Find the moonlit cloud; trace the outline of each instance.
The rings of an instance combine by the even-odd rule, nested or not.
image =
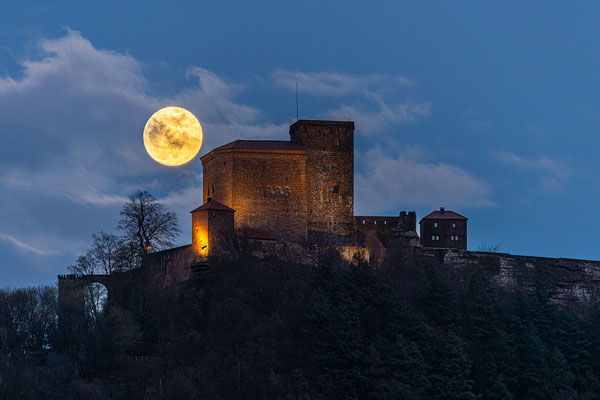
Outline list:
[[[378,146],[357,157],[360,170],[355,179],[355,192],[359,208],[357,212],[364,215],[373,215],[392,209],[400,210],[417,206],[426,206],[436,208],[442,205],[449,207],[489,207],[494,205],[489,184],[465,170],[456,166],[443,163],[433,163],[422,160],[418,152],[413,149],[389,154],[382,148]]]

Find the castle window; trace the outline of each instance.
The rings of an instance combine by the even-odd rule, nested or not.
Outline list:
[[[289,196],[290,192],[290,189],[288,187],[284,187],[283,192],[283,193],[285,196]]]
[[[366,221],[364,220],[362,220],[362,224],[365,224]]]
[[[224,165],[227,165],[227,163],[228,162],[224,161]]]
[[[339,186],[338,184],[334,184],[332,190],[333,193],[339,193]]]
[[[339,139],[335,138],[337,139],[334,139],[334,144],[335,146],[339,146]]]
[[[272,193],[272,191],[270,187],[266,187],[265,192],[266,195],[271,195]]]
[[[438,223],[436,222],[434,222],[434,228],[437,228],[438,227]]]
[[[280,195],[281,193],[281,189],[278,187],[276,187],[275,190],[275,195]]]
[[[286,167],[289,167],[289,162],[286,162]]]
[[[387,221],[384,221],[384,225],[388,224],[387,223]]]
[[[456,228],[456,223],[452,223],[452,227],[455,228]]]
[[[212,186],[212,192],[214,196],[215,191],[214,184]]]
[[[246,166],[248,166],[249,162],[247,161],[245,161],[244,164]]]
[[[375,219],[374,224],[377,224],[377,221]]]
[[[267,165],[266,161],[263,161],[262,164],[262,166],[266,166]]]
[[[210,186],[207,190],[207,196],[210,196]]]

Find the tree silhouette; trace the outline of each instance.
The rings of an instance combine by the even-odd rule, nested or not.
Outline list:
[[[167,211],[166,207],[160,203],[147,191],[138,190],[129,195],[129,201],[124,204],[120,213],[122,217],[118,223],[117,229],[124,231],[126,237],[137,245],[137,252],[140,256],[151,252],[168,248],[173,246],[173,240],[181,233],[175,213]]]

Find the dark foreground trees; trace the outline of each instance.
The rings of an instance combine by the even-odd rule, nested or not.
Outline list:
[[[56,344],[55,293],[52,288],[0,291],[0,398],[97,399],[112,398],[145,399],[533,399],[591,399],[600,398],[598,348],[600,341],[600,303],[595,302],[585,310],[573,311],[550,302],[549,289],[540,284],[538,289],[509,294],[498,289],[481,269],[458,276],[432,265],[411,265],[393,262],[387,268],[375,269],[359,258],[351,265],[342,261],[338,253],[325,251],[312,266],[299,264],[287,254],[280,259],[258,260],[246,255],[214,266],[210,281],[192,279],[175,293],[168,290],[156,295],[140,298],[145,313],[110,302],[78,340],[82,343],[75,352],[67,353]],[[421,268],[421,278],[407,282],[399,270]]]

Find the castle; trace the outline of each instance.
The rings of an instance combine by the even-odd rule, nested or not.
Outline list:
[[[218,244],[228,237],[257,241],[277,241],[297,244],[334,246],[347,256],[357,251],[372,259],[381,258],[385,250],[386,238],[395,238],[414,245],[418,242],[415,212],[401,212],[399,216],[354,216],[354,121],[333,121],[299,120],[290,126],[290,141],[260,140],[237,140],[214,149],[201,158],[203,169],[203,205],[192,211],[192,249],[201,256],[214,256],[225,250]],[[458,241],[447,245],[458,245]],[[462,242],[466,246],[466,236]]]

